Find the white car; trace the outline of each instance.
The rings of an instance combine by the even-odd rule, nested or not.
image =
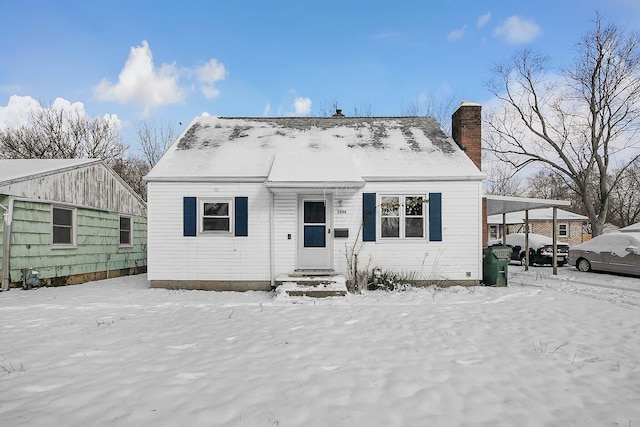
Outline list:
[[[634,275],[640,276],[640,232],[615,232],[595,237],[588,241],[578,245],[572,246],[569,251],[569,263],[576,266],[577,269],[585,272],[593,270]]]
[[[550,237],[533,233],[529,233],[529,262],[532,264],[551,265],[553,253],[553,242]],[[520,261],[523,265],[525,261],[525,233],[514,233],[506,235],[506,244],[512,248],[512,260]],[[557,241],[557,265],[562,266],[566,263],[569,252],[569,245],[563,242]],[[498,239],[489,241],[489,246],[502,245],[502,239]]]

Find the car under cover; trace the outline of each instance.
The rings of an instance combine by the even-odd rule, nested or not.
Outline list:
[[[553,243],[552,238],[544,235],[533,233],[529,233],[530,262],[533,264],[551,264],[552,260],[552,252],[550,247]],[[511,233],[506,236],[506,244],[513,248],[512,260],[520,260],[524,257],[525,233]],[[566,242],[557,241],[558,251],[558,265],[564,265],[569,246]],[[495,239],[488,242],[489,246],[502,245],[502,239]]]

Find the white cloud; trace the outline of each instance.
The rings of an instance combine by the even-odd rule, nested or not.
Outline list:
[[[302,97],[297,97],[294,101],[295,115],[304,116],[308,115],[311,111],[312,102],[310,98]]]
[[[491,13],[489,12],[485,13],[487,14],[482,15],[478,18],[477,25],[478,28],[482,28],[483,27],[490,21],[491,17]]]
[[[466,25],[460,29],[450,31],[447,36],[447,39],[452,41],[462,39],[464,36],[467,27]]]
[[[543,33],[541,29],[533,20],[524,19],[515,15],[510,17],[494,30],[493,35],[502,39],[510,44],[517,44],[530,42]]]
[[[271,112],[271,104],[269,103],[267,103],[263,111],[263,116],[269,116],[269,115]]]
[[[195,72],[197,77],[200,82],[206,83],[206,85],[202,86],[201,90],[203,94],[208,100],[219,96],[219,90],[213,85],[218,81],[224,80],[227,74],[227,72],[223,64],[219,62],[215,59],[211,59],[209,62],[202,66],[196,68]]]
[[[9,98],[9,101],[6,107],[0,106],[0,129],[10,127],[20,126],[21,125],[26,124],[29,112],[38,107],[41,104],[36,100],[29,96],[24,96],[14,95]]]
[[[393,39],[398,38],[399,34],[395,32],[381,32],[370,36],[371,39],[378,40]]]
[[[188,84],[181,85],[181,77],[187,79],[195,78],[199,83],[205,83],[201,87],[201,91],[206,98],[214,98],[219,95],[219,91],[213,84],[226,78],[227,72],[223,64],[214,59],[209,60],[205,65],[195,68],[183,67],[179,69],[175,63],[156,66],[153,61],[153,56],[147,41],[143,41],[140,46],[132,47],[128,58],[118,77],[118,81],[114,83],[105,78],[93,88],[95,97],[101,100],[116,101],[123,104],[133,104],[143,106],[146,114],[152,108],[184,102],[186,95]]]
[[[154,64],[151,50],[147,42],[143,41],[141,46],[131,48],[129,57],[118,77],[118,83],[112,83],[104,78],[94,89],[95,97],[102,100],[111,100],[126,104],[132,104],[143,105],[145,109],[182,102],[185,96],[184,91],[178,84],[178,70],[174,64],[163,64],[157,69]]]
[[[225,78],[227,73],[225,68],[223,64],[219,62],[215,59],[212,59],[204,65],[196,68],[197,77],[200,81],[205,83],[212,84]]]
[[[215,98],[220,95],[218,94],[220,93],[218,89],[213,86],[201,86],[201,91],[203,94],[207,99],[211,99]]]
[[[0,107],[0,128],[13,127],[27,124],[29,114],[34,110],[40,107],[40,102],[29,96],[24,96],[14,95],[10,97],[7,107]],[[56,109],[61,111],[74,112],[80,117],[88,117],[83,102],[72,102],[62,98],[56,98],[51,105],[51,108]],[[116,114],[105,114],[102,118],[112,123],[116,129],[121,129],[121,121]]]

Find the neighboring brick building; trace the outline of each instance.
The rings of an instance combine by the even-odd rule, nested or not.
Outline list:
[[[588,217],[559,209],[557,211],[558,239],[571,245],[579,244],[589,239],[590,235],[584,234],[583,229],[588,222]],[[542,209],[529,210],[529,223],[530,227],[529,232],[548,236],[552,238],[553,230],[553,208],[546,208]],[[524,221],[525,215],[524,211],[519,211],[506,214],[506,222],[507,234],[519,232],[524,232]],[[501,214],[488,216],[489,239],[497,239],[502,237],[502,233],[503,219]]]

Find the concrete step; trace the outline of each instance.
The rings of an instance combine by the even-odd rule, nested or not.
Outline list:
[[[290,296],[304,296],[318,298],[334,296],[344,296],[347,294],[346,281],[343,275],[317,276],[303,276],[296,274],[291,275],[281,275],[277,277],[275,281],[276,287],[276,293],[285,293]]]

